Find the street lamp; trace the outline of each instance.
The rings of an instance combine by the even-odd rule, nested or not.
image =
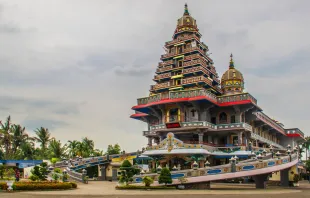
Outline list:
[[[257,157],[257,158],[260,162],[263,158],[263,157],[260,153]]]
[[[276,154],[276,156],[280,159],[281,152],[280,154],[279,150]]]
[[[265,148],[262,152],[264,157],[265,155],[266,157],[267,152]]]
[[[194,170],[198,169],[198,164],[195,160],[193,164],[193,168]]]

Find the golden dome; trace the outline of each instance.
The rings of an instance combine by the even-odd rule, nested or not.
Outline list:
[[[233,56],[231,53],[231,58],[229,68],[223,75],[221,81],[221,87],[225,95],[226,94],[233,94],[242,93],[244,89],[244,79],[242,73],[236,69],[235,69],[233,60]]]
[[[183,16],[179,19],[178,18],[177,29],[178,32],[183,31],[195,31],[193,30],[198,31],[196,21],[192,16],[191,17],[189,13],[187,4],[185,4],[184,12]]]

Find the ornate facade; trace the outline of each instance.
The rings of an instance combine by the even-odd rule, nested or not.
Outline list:
[[[181,170],[191,166],[187,164],[188,158],[197,157],[197,161],[201,167],[207,158],[212,165],[226,164],[231,156],[236,156],[246,159],[255,152],[272,149],[279,150],[283,149],[289,144],[294,147],[299,141],[303,141],[304,135],[299,129],[285,129],[283,125],[264,114],[253,96],[244,91],[244,78],[241,72],[237,70],[231,54],[228,70],[222,75],[221,82],[213,62],[208,53],[208,46],[201,41],[201,36],[196,21],[189,13],[187,5],[185,5],[184,14],[178,21],[171,41],[165,43],[166,54],[162,55],[154,77],[155,85],[151,85],[150,96],[138,99],[136,106],[131,108],[136,112],[130,117],[146,122],[149,129],[142,134],[148,139],[148,146],[143,155],[157,157],[160,163],[171,167],[179,165]]]

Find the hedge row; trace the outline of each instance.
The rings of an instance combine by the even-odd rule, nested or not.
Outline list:
[[[67,182],[63,183],[59,182],[14,182],[13,186],[13,190],[65,190],[75,188],[77,188],[77,184],[73,182]],[[6,182],[0,182],[0,186],[1,190],[7,190],[7,186]]]
[[[137,189],[176,189],[176,187],[170,186],[169,187],[167,186],[143,186],[127,185],[127,186],[125,185],[123,186],[116,186],[115,188],[119,190]]]

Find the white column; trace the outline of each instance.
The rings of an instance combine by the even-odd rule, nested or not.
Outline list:
[[[199,144],[202,144],[203,142],[203,133],[201,132],[198,134],[199,138]]]

